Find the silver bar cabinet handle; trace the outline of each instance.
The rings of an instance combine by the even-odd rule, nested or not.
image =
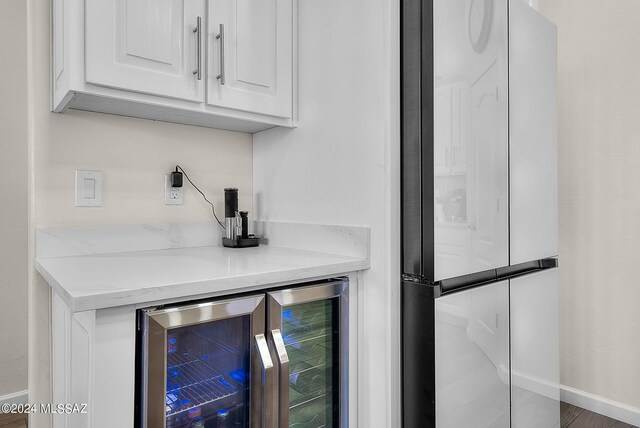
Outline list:
[[[219,74],[215,77],[219,80],[221,85],[225,85],[225,47],[224,28],[224,24],[219,24],[219,32],[215,38],[220,40],[219,57],[219,62],[220,70]]]
[[[281,332],[279,329],[271,330],[271,337],[273,341],[278,359],[279,367],[279,428],[288,428],[289,426],[288,420],[289,412],[289,360],[284,341],[283,340]]]
[[[198,16],[196,26],[192,31],[197,34],[197,68],[193,72],[194,75],[196,75],[198,80],[202,80],[202,64],[201,45],[202,41],[201,22],[201,18],[202,17]]]
[[[276,428],[277,424],[277,410],[275,407],[275,390],[274,367],[269,348],[264,333],[255,335],[256,344],[260,357],[262,369],[262,407],[263,423],[262,428]]]

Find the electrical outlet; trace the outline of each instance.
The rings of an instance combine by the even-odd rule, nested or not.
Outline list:
[[[170,176],[165,174],[165,205],[183,205],[183,188],[171,187]]]

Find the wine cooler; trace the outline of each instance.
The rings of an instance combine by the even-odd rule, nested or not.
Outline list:
[[[346,428],[348,424],[348,280],[340,279],[247,295],[139,310],[137,427],[145,428],[286,428],[318,428],[323,427]]]

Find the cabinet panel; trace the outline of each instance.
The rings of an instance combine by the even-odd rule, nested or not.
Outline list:
[[[209,4],[208,21],[209,25],[208,42],[208,80],[207,103],[213,105],[276,116],[290,118],[292,114],[292,76],[293,42],[292,28],[293,12],[292,0],[268,0],[264,1],[246,0],[214,0]]]
[[[511,184],[510,193],[511,215],[510,247],[512,264],[558,255],[557,222],[558,218],[557,123],[556,81],[557,65],[557,38],[555,26],[521,0],[510,2],[510,144]]]
[[[440,428],[455,427],[509,427],[510,398],[509,389],[509,297],[508,280],[442,297],[436,299],[435,310],[436,331],[435,336],[436,392],[436,426]]]
[[[241,82],[255,90],[269,91],[275,88],[276,80],[275,65],[277,42],[277,31],[276,0],[265,0],[257,2],[250,0],[236,0],[236,18],[235,22],[236,34],[236,67],[237,81]]]
[[[558,268],[524,276],[510,280],[512,396],[512,427],[517,428],[551,428],[560,427],[559,378],[559,328],[558,295]]]
[[[86,3],[86,81],[93,84],[115,88],[200,102],[204,101],[204,80],[199,81],[194,73],[198,68],[198,38],[203,36],[195,31],[198,16],[204,19],[204,2],[200,0],[193,1],[179,0],[109,0]],[[205,31],[203,19],[200,30]],[[204,53],[203,48],[200,53],[201,60]]]
[[[51,302],[52,310],[52,334],[55,339],[51,343],[52,351],[52,402],[57,403],[70,403],[71,351],[71,315],[68,308],[63,301],[57,294],[53,293]],[[54,428],[62,428],[68,426],[67,415],[61,413],[57,413],[52,416],[52,423]]]

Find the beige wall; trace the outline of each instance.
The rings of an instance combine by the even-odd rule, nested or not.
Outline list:
[[[30,0],[29,30],[32,66],[33,102],[32,106],[34,159],[34,198],[35,226],[198,221],[211,218],[210,208],[192,188],[185,187],[184,206],[164,206],[163,177],[178,162],[216,205],[216,212],[223,215],[223,188],[232,186],[240,189],[240,206],[252,211],[252,135],[246,134],[77,111],[60,114],[49,113],[49,1]],[[33,327],[30,332],[30,384],[33,402],[47,402],[49,393],[48,322],[49,288],[37,274],[32,287],[31,308]],[[74,175],[76,169],[93,169],[103,171],[103,208],[74,208]],[[37,420],[37,427],[46,426],[44,421]]]
[[[540,0],[540,11],[558,25],[559,59],[559,252],[561,267],[561,383],[567,386],[640,409],[640,117],[640,33],[639,29],[640,3],[636,0]]]
[[[0,397],[27,390],[27,284],[28,266],[27,262],[28,212],[27,183],[28,172],[27,153],[27,105],[26,88],[27,46],[26,39],[15,34],[25,34],[26,20],[26,4],[21,0],[0,0],[0,98],[0,310]]]

